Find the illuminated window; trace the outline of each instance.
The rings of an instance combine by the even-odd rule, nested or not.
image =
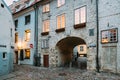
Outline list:
[[[15,43],[19,42],[18,41],[18,33],[15,33]]]
[[[50,5],[48,4],[44,5],[43,6],[43,12],[49,12],[50,10]]]
[[[84,47],[82,46],[80,46],[80,51],[84,51]]]
[[[101,31],[101,42],[104,43],[113,43],[118,41],[117,35],[118,33],[117,34],[117,29],[116,28],[114,29],[105,30]]]
[[[44,20],[43,23],[43,32],[49,32],[50,21],[48,20]]]
[[[25,30],[25,41],[29,41],[30,39],[30,35],[31,31],[29,30]]]
[[[30,59],[30,49],[25,49],[25,59]]]
[[[30,22],[30,17],[32,16],[28,15],[26,16],[25,17],[25,25],[29,24]]]
[[[86,21],[86,7],[82,7],[80,8],[75,10],[75,24],[79,24],[87,22]]]
[[[65,26],[65,14],[64,14],[57,16],[57,29],[64,28]]]
[[[57,0],[58,7],[59,7],[65,4],[65,0]]]

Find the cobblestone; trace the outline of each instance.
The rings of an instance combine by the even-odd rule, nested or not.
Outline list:
[[[83,70],[72,68],[50,68],[38,67],[27,65],[15,65],[14,71],[11,73],[7,75],[3,76],[0,77],[0,80],[120,80],[120,76],[115,74],[102,72],[100,73],[94,72],[96,71],[91,71]],[[5,76],[9,76],[9,77],[5,77]],[[11,75],[13,76],[10,77],[10,75]]]

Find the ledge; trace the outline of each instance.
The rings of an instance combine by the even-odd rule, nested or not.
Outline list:
[[[61,29],[56,29],[55,32],[58,33],[66,31],[65,30],[65,28],[59,28]]]
[[[49,34],[49,32],[42,32],[41,35],[44,36]]]
[[[82,28],[86,27],[86,23],[82,23],[80,24],[74,25],[74,29]]]

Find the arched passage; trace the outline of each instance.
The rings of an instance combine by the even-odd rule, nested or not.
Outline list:
[[[67,64],[68,62],[68,64],[72,61],[73,57],[73,50],[76,46],[81,45],[86,45],[86,42],[82,39],[78,37],[68,37],[61,39],[56,45],[57,49],[58,48],[60,55],[61,59],[61,63],[59,64],[63,65]]]

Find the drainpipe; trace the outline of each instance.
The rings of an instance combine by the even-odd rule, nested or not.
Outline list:
[[[34,37],[35,49],[34,55],[35,61],[35,66],[40,66],[40,56],[38,52],[38,6],[36,2],[34,6],[35,14],[35,28]]]
[[[97,47],[96,51],[97,49],[96,60],[96,68],[97,72],[101,72],[100,71],[99,58],[99,17],[98,13],[99,15],[98,10],[98,0],[96,0],[96,19],[97,31]]]

